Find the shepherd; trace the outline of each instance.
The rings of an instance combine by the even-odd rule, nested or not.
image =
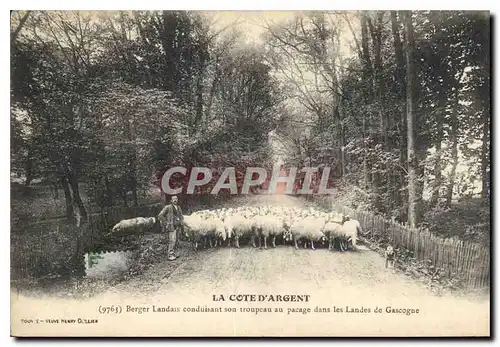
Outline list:
[[[168,260],[172,261],[178,258],[175,254],[176,246],[177,232],[182,228],[183,220],[183,215],[181,207],[178,204],[178,196],[172,196],[170,204],[166,205],[158,215],[158,219],[162,227],[162,231],[167,234],[168,244]]]

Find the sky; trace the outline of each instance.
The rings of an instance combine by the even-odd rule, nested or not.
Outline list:
[[[204,14],[212,20],[212,23],[215,28],[221,29],[226,27],[232,25],[240,29],[244,32],[248,41],[260,42],[260,35],[265,32],[265,27],[266,22],[270,23],[274,22],[277,23],[291,19],[295,13],[294,11],[205,11]]]
[[[261,42],[261,36],[266,30],[266,26],[276,24],[280,25],[289,20],[293,19],[295,15],[308,11],[204,11],[203,13],[212,20],[213,27],[220,30],[229,26],[233,26],[242,30],[245,35],[248,42]],[[348,28],[346,21],[343,19],[338,22],[341,26],[343,34],[341,38],[342,50],[344,54],[352,54],[350,46],[353,39],[352,35]],[[354,11],[343,11],[343,14],[347,14],[351,20],[351,24],[356,31],[357,21],[352,19]]]

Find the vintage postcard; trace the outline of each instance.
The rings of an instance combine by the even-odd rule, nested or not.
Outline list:
[[[491,60],[489,11],[364,10],[342,11],[26,11],[11,11],[11,105],[11,220],[10,241],[11,263],[11,335],[18,337],[127,337],[303,337],[489,337],[491,253],[490,178]]]

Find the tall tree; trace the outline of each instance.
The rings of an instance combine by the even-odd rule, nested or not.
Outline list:
[[[412,18],[412,11],[404,11],[404,21],[406,37],[406,83],[407,87],[406,96],[407,107],[406,111],[407,117],[407,124],[408,178],[408,222],[411,227],[416,227],[418,220],[418,213],[417,178],[418,163],[416,153],[416,104],[415,99],[416,79],[414,55],[415,47]]]
[[[407,161],[407,139],[406,135],[407,131],[406,113],[404,111],[404,103],[406,86],[405,79],[405,69],[403,45],[401,38],[400,26],[400,17],[397,11],[390,11],[391,28],[393,39],[395,62],[393,90],[396,97],[396,114],[399,114],[399,119],[394,119],[395,126],[394,131],[397,140],[393,140],[393,144],[399,147],[399,163],[402,167],[392,174],[398,178],[395,179],[396,185],[396,193],[394,196],[396,200],[396,204],[400,204],[407,200],[404,193],[406,185],[406,174],[405,170]]]
[[[363,66],[365,78],[372,78],[373,74],[373,70],[371,61],[369,48],[368,27],[367,20],[368,22],[368,16],[366,11],[361,11],[360,14],[361,36],[361,42],[363,62]],[[364,189],[367,189],[371,183],[371,179],[369,174],[370,170],[370,166],[367,152],[366,147],[363,153],[363,163]],[[366,115],[362,115],[362,133],[363,139],[362,144],[365,148],[367,141],[365,140],[369,137],[369,132],[368,130],[369,126]],[[372,102],[372,93],[368,92],[367,98],[367,102],[370,103]]]

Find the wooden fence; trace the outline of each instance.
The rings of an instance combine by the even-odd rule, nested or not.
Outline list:
[[[454,238],[441,238],[427,230],[415,229],[367,212],[356,210],[338,205],[335,209],[359,221],[364,232],[370,232],[370,236],[383,244],[389,243],[395,247],[408,250],[414,259],[424,262],[428,265],[433,265],[435,269],[440,269],[440,273],[451,278],[460,278],[465,286],[472,288],[479,288],[488,287],[490,282],[490,249],[482,245],[464,241]]]

